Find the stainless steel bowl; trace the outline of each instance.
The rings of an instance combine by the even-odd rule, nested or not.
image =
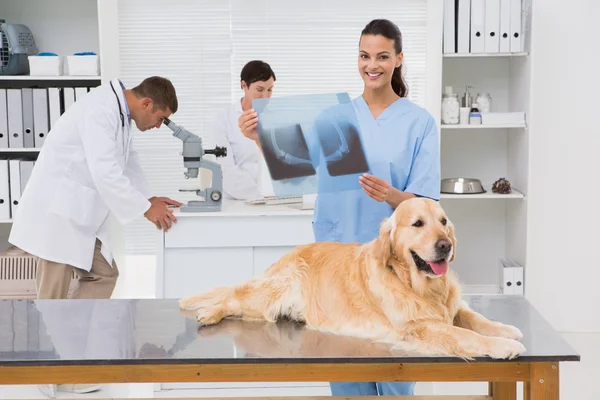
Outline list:
[[[462,178],[449,178],[441,180],[441,192],[449,194],[480,194],[486,192],[481,183],[480,179]]]

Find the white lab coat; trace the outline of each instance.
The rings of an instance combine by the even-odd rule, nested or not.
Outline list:
[[[245,200],[260,198],[273,193],[273,189],[266,164],[263,155],[254,141],[245,137],[239,129],[238,120],[242,113],[241,98],[228,107],[218,112],[212,121],[209,130],[217,146],[223,146],[227,148],[227,156],[215,159],[221,164],[223,171],[223,185],[224,197],[228,199]]]
[[[49,133],[21,198],[9,238],[10,243],[31,254],[50,261],[68,264],[87,271],[91,270],[96,237],[102,242],[102,254],[110,264],[113,258],[110,250],[108,218],[110,212],[124,225],[143,215],[150,207],[149,199],[151,195],[139,164],[137,156],[131,147],[130,122],[127,115],[124,95],[118,79],[111,80],[115,92],[108,83],[93,90],[69,107]],[[120,112],[124,120],[123,128]]]

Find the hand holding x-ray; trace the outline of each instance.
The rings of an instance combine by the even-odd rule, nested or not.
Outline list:
[[[258,133],[257,129],[258,121],[258,115],[254,109],[250,109],[245,111],[244,111],[238,119],[238,126],[243,135],[249,139],[256,141],[258,141]]]

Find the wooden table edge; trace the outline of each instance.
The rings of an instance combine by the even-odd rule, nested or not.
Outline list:
[[[351,381],[378,381],[455,382],[477,381],[484,382],[506,382],[529,381],[533,365],[559,364],[543,362],[480,362],[472,363],[463,363],[293,363],[195,364],[143,363],[119,365],[47,365],[25,366],[0,366],[0,384],[92,383],[209,382],[328,382]]]

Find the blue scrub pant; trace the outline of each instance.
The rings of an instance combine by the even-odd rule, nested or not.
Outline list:
[[[403,395],[414,395],[415,382],[331,382],[330,385],[332,396],[366,395],[378,395],[382,396]]]

